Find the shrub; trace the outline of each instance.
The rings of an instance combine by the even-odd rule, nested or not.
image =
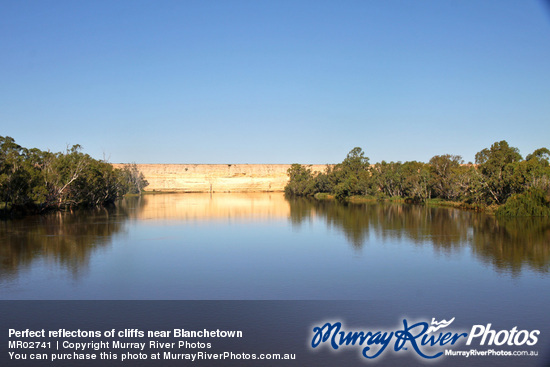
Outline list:
[[[512,195],[505,204],[498,208],[495,214],[498,216],[550,216],[550,202],[546,194],[543,190],[535,188],[531,188],[524,193]]]

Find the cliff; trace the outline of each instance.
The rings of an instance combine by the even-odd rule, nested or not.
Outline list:
[[[137,164],[137,168],[142,172],[149,184],[144,191],[165,192],[282,192],[289,179],[287,174],[290,164]],[[307,165],[315,172],[322,172],[326,169],[326,165]],[[125,164],[112,164],[116,168],[122,168]]]

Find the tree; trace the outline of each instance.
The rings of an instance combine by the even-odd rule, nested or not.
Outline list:
[[[80,205],[87,206],[95,206],[112,204],[121,196],[125,194],[128,190],[122,171],[118,169],[113,169],[112,165],[106,162],[92,159],[88,164],[87,169],[77,178],[71,191],[72,195],[72,200]]]
[[[501,216],[550,216],[550,201],[547,194],[543,191],[537,188],[532,188],[521,194],[515,194],[510,197],[505,204],[499,207],[496,212],[496,215]]]
[[[460,196],[461,190],[459,183],[459,173],[461,165],[463,162],[462,157],[458,155],[453,155],[448,154],[444,155],[436,155],[429,160],[431,171],[431,185],[436,196],[449,200],[455,200]]]
[[[69,148],[63,153],[56,153],[24,148],[15,143],[13,137],[0,137],[0,202],[3,203],[4,210],[17,208],[27,210],[42,210],[72,206],[94,206],[112,203],[119,197],[125,194],[129,187],[121,170],[115,169],[107,162],[96,160],[86,154],[82,153],[80,145],[75,145]],[[146,183],[142,176],[137,175],[137,184],[140,190]]]
[[[431,197],[431,187],[430,189],[431,175],[429,165],[424,163],[413,161],[405,162],[402,166],[402,173],[404,178],[403,183],[403,188],[404,196],[412,199],[418,202],[423,202]]]
[[[369,170],[369,158],[365,157],[364,153],[360,147],[354,147],[347,155],[343,162],[336,165],[330,174],[330,180],[334,189],[334,194],[340,199],[355,195],[362,195],[366,194],[368,187],[370,175]]]
[[[133,164],[125,165],[122,171],[123,179],[127,186],[127,192],[131,194],[141,194],[144,188],[149,184],[146,180],[142,172],[140,172],[135,163],[131,163]]]
[[[546,148],[540,148],[527,156],[525,161],[522,161],[513,165],[513,168],[511,173],[514,192],[518,193],[533,188],[535,188],[550,195],[550,165],[549,161],[550,157],[550,151]]]
[[[402,169],[402,162],[389,162],[383,161],[372,166],[371,172],[372,180],[378,191],[379,192],[390,197],[402,197],[404,193],[404,179]]]
[[[300,196],[312,195],[314,193],[315,183],[311,170],[299,164],[292,164],[290,168],[287,171],[289,177],[289,181],[285,187],[285,194],[289,195]]]
[[[519,162],[522,158],[517,148],[510,147],[506,141],[500,141],[493,144],[490,149],[484,149],[476,154],[475,158],[478,165],[478,170],[481,175],[481,180],[485,194],[485,199],[487,203],[503,204],[508,197],[514,192],[512,188],[511,173],[514,163]]]
[[[314,191],[317,193],[329,193],[333,192],[334,187],[331,180],[332,171],[332,167],[329,165],[327,165],[325,171],[317,174],[314,179],[315,181],[315,186]]]
[[[65,153],[50,153],[45,156],[43,169],[45,176],[46,185],[48,192],[46,205],[50,206],[54,205],[58,207],[66,205],[78,205],[78,196],[74,189],[74,184],[93,159],[90,156],[79,152],[83,148],[79,145],[74,145],[67,149]]]
[[[534,159],[538,161],[542,164],[546,166],[550,165],[550,150],[544,147],[536,150],[531,154],[527,155],[526,160],[528,161]]]
[[[16,144],[12,137],[0,137],[0,201],[7,207],[31,205],[36,193],[40,191],[38,187],[42,182],[39,170],[35,164],[34,156],[38,150],[29,150]]]

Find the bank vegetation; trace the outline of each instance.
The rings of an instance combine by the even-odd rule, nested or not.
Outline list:
[[[369,159],[359,147],[352,149],[341,163],[334,165],[327,165],[325,172],[314,173],[306,166],[294,163],[288,171],[289,181],[285,188],[285,194],[291,196],[313,196],[319,199],[335,199],[348,201],[391,200],[453,206],[478,210],[484,210],[505,216],[550,216],[550,151],[546,148],[540,148],[523,158],[517,148],[512,147],[505,141],[500,141],[478,152],[475,157],[475,164],[465,164],[461,156],[448,154],[435,156],[427,163],[414,161],[369,163]]]
[[[77,207],[87,207],[102,206],[112,204],[119,198],[128,193],[139,194],[148,183],[134,164],[128,165],[122,169],[114,169],[110,163],[102,160],[97,160],[82,152],[80,145],[74,145],[63,152],[55,153],[34,148],[28,149],[17,144],[13,138],[0,136],[0,214],[39,212]]]

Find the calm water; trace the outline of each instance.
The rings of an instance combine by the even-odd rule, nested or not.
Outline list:
[[[505,310],[510,313],[531,311],[543,318],[550,303],[550,221],[546,219],[520,219],[501,221],[489,216],[452,209],[390,204],[349,205],[305,200],[287,200],[280,194],[163,194],[127,199],[116,208],[87,212],[61,213],[0,222],[0,299],[117,299],[290,300],[377,300],[406,303],[410,309],[431,304]]]

